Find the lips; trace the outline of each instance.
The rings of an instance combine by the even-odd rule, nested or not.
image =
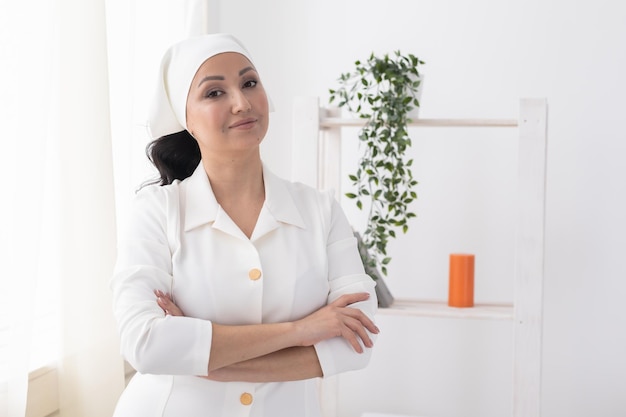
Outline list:
[[[257,120],[254,118],[248,118],[237,121],[228,127],[232,129],[237,128],[247,128],[251,127],[255,124]]]

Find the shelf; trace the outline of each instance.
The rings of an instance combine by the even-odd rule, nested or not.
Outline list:
[[[521,99],[517,119],[486,118],[482,119],[418,119],[408,125],[412,127],[443,128],[518,128],[518,190],[517,225],[515,239],[514,304],[479,304],[470,308],[455,308],[447,306],[447,300],[432,301],[426,300],[396,299],[391,308],[378,308],[378,316],[393,316],[437,318],[499,320],[510,321],[514,330],[513,369],[513,394],[511,415],[517,417],[541,417],[541,381],[543,304],[545,210],[547,143],[547,103],[546,98]],[[341,189],[341,173],[342,127],[361,128],[366,124],[366,119],[342,118],[340,108],[320,108],[318,97],[300,97],[294,103],[293,137],[298,139],[293,143],[292,180],[299,181],[320,189]],[[329,406],[330,415],[337,416],[337,397]],[[331,392],[338,393],[336,385]]]
[[[378,315],[385,315],[412,316],[431,317],[469,319],[508,320],[513,320],[514,316],[513,304],[477,304],[473,307],[463,308],[449,307],[446,302],[423,300],[401,299],[395,299],[391,307],[378,309]]]
[[[514,119],[418,119],[409,123],[408,126],[420,127],[518,127],[518,121]],[[323,128],[350,127],[360,127],[364,126],[366,120],[357,118],[324,117],[320,119],[319,126]]]

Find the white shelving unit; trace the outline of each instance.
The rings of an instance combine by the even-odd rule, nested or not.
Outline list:
[[[518,119],[420,119],[411,123],[411,127],[439,127],[444,128],[467,127],[488,127],[514,128],[518,130],[518,213],[515,242],[516,250],[515,256],[514,299],[512,304],[479,304],[472,308],[455,308],[447,306],[447,300],[425,300],[397,299],[390,308],[380,309],[378,314],[443,318],[501,320],[511,320],[515,327],[514,336],[512,417],[539,417],[541,413],[540,406],[541,384],[541,344],[544,252],[544,231],[547,141],[547,103],[545,99],[520,99]],[[295,99],[293,111],[294,131],[292,179],[320,188],[333,188],[340,191],[341,175],[341,133],[343,127],[362,127],[365,120],[340,118],[338,109],[320,108],[318,99],[313,97]]]
[[[476,319],[505,320],[512,320],[514,316],[513,304],[476,304],[471,308],[458,308],[448,307],[448,305],[440,300],[426,300],[404,299],[396,298],[391,307],[379,309],[378,315],[399,315],[408,316]]]

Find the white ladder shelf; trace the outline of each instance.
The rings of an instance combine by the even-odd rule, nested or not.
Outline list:
[[[512,305],[478,305],[469,309],[457,309],[449,307],[445,301],[397,299],[389,309],[379,309],[379,314],[471,319],[512,320],[515,327],[514,334],[512,417],[540,417],[543,276],[544,272],[544,230],[547,144],[547,101],[543,99],[520,99],[518,119],[419,119],[409,125],[417,127],[504,127],[517,128],[519,137],[518,152],[518,214],[515,243],[515,255],[514,298]],[[300,97],[294,101],[293,118],[292,179],[322,189],[333,188],[340,191],[341,177],[341,127],[363,127],[364,119],[340,118],[338,109],[320,108],[318,99],[314,97]]]

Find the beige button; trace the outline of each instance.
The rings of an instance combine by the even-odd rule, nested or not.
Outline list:
[[[243,393],[242,393],[240,397],[240,401],[242,405],[249,405],[253,402],[253,398],[252,394],[245,392]]]
[[[252,280],[256,280],[260,279],[262,274],[261,270],[257,269],[258,268],[254,268],[249,271],[249,278]]]

